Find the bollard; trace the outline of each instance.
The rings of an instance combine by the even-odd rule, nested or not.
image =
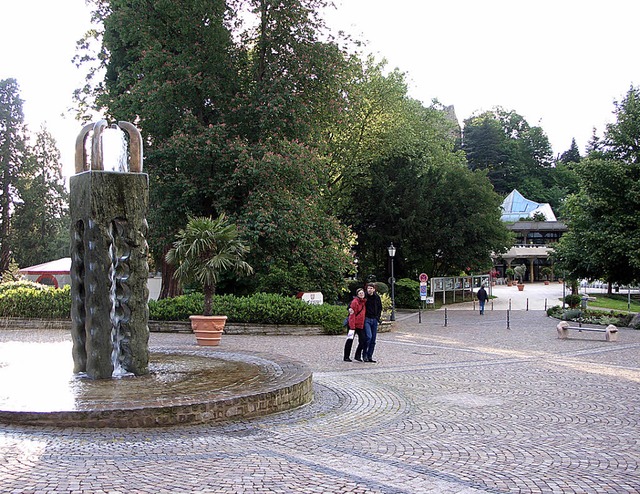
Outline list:
[[[526,311],[530,310],[529,309],[529,300],[527,297],[526,302]]]
[[[491,304],[491,310],[492,312],[494,308],[494,304],[492,299]]]
[[[547,311],[547,299],[545,298],[544,306],[544,310]]]
[[[445,308],[444,313],[444,326],[447,327],[447,308]]]
[[[508,308],[508,310],[511,310],[511,299],[509,299]]]
[[[418,311],[419,319],[419,323],[422,323],[421,316],[421,312],[420,307]]]
[[[507,329],[510,329],[510,310],[507,310]]]
[[[473,300],[473,310],[475,313],[476,307],[475,300]]]

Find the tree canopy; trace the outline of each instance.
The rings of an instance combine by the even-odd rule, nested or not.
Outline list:
[[[553,163],[551,149],[548,139],[540,127],[530,126],[525,119],[514,111],[507,111],[499,107],[492,111],[484,112],[466,119],[464,123],[463,142],[462,146],[467,156],[469,167],[474,170],[487,170],[489,179],[498,193],[506,195],[514,189],[518,189],[528,197],[539,201],[539,191],[543,186],[542,181],[543,171],[551,167]]]
[[[50,133],[44,128],[37,134],[34,146],[29,143],[29,133],[24,120],[19,85],[15,79],[0,80],[0,271],[5,272],[13,260],[21,267],[42,263],[68,254],[67,197],[61,170],[60,154]]]
[[[568,198],[565,213],[569,232],[562,237],[556,250],[556,255],[561,266],[577,278],[604,279],[609,282],[627,283],[640,280],[640,158],[640,104],[640,89],[631,87],[623,100],[615,105],[616,122],[608,125],[602,144],[593,148],[585,159],[575,166],[579,181],[579,191]]]
[[[429,107],[409,97],[404,74],[370,58],[362,59],[326,30],[318,14],[329,3],[322,0],[186,0],[179,5],[141,0],[93,0],[95,21],[104,28],[96,34],[101,48],[95,59],[104,72],[89,70],[87,86],[79,91],[78,98],[95,93],[95,107],[114,119],[136,122],[145,140],[145,169],[150,177],[150,246],[156,260],[161,262],[174,237],[191,216],[229,215],[251,247],[247,260],[255,269],[255,276],[240,281],[222,280],[219,289],[240,292],[263,290],[290,293],[301,290],[322,290],[330,300],[340,292],[344,276],[353,272],[355,256],[377,274],[387,270],[383,258],[388,242],[403,237],[408,261],[399,265],[400,272],[427,269],[484,268],[490,250],[505,247],[506,231],[496,222],[500,202],[484,172],[468,171],[462,153],[455,148],[460,128],[448,109],[434,101]],[[542,161],[544,135],[531,129],[526,139]],[[172,295],[171,268],[163,266],[164,295]],[[464,214],[473,216],[474,221],[463,221]],[[91,46],[87,38],[80,48]],[[78,59],[92,61],[86,54]]]

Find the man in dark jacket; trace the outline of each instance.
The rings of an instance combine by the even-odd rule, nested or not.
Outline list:
[[[382,303],[380,297],[376,291],[376,286],[373,282],[366,285],[367,292],[366,295],[366,311],[364,328],[368,342],[368,346],[363,353],[362,357],[364,362],[376,363],[373,359],[373,355],[375,348],[378,325],[381,321],[382,313]],[[356,360],[359,360],[358,355],[356,355]]]
[[[489,298],[489,297],[483,285],[477,292],[477,298],[479,302],[479,309],[480,315],[484,314],[485,303]]]

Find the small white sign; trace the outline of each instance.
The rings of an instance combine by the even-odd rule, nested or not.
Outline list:
[[[435,302],[434,297],[427,297],[426,299],[426,303],[429,304],[434,304]]]
[[[302,300],[310,304],[317,305],[323,305],[323,294],[320,292],[302,292],[299,296]]]

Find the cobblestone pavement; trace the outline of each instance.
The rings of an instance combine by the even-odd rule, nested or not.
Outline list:
[[[569,340],[558,340],[554,321],[542,311],[511,311],[507,330],[506,311],[494,310],[482,316],[470,310],[449,311],[445,327],[443,311],[422,312],[420,323],[417,314],[399,313],[393,331],[379,334],[375,364],[342,362],[343,336],[223,336],[222,348],[233,351],[261,351],[305,362],[314,371],[315,401],[299,409],[245,422],[152,429],[72,429],[0,427],[0,492],[7,493],[399,493],[471,494],[476,493],[640,493],[640,331],[621,329],[618,342],[605,342],[603,333],[572,333]],[[185,345],[193,335],[156,333],[151,336],[151,346]]]

